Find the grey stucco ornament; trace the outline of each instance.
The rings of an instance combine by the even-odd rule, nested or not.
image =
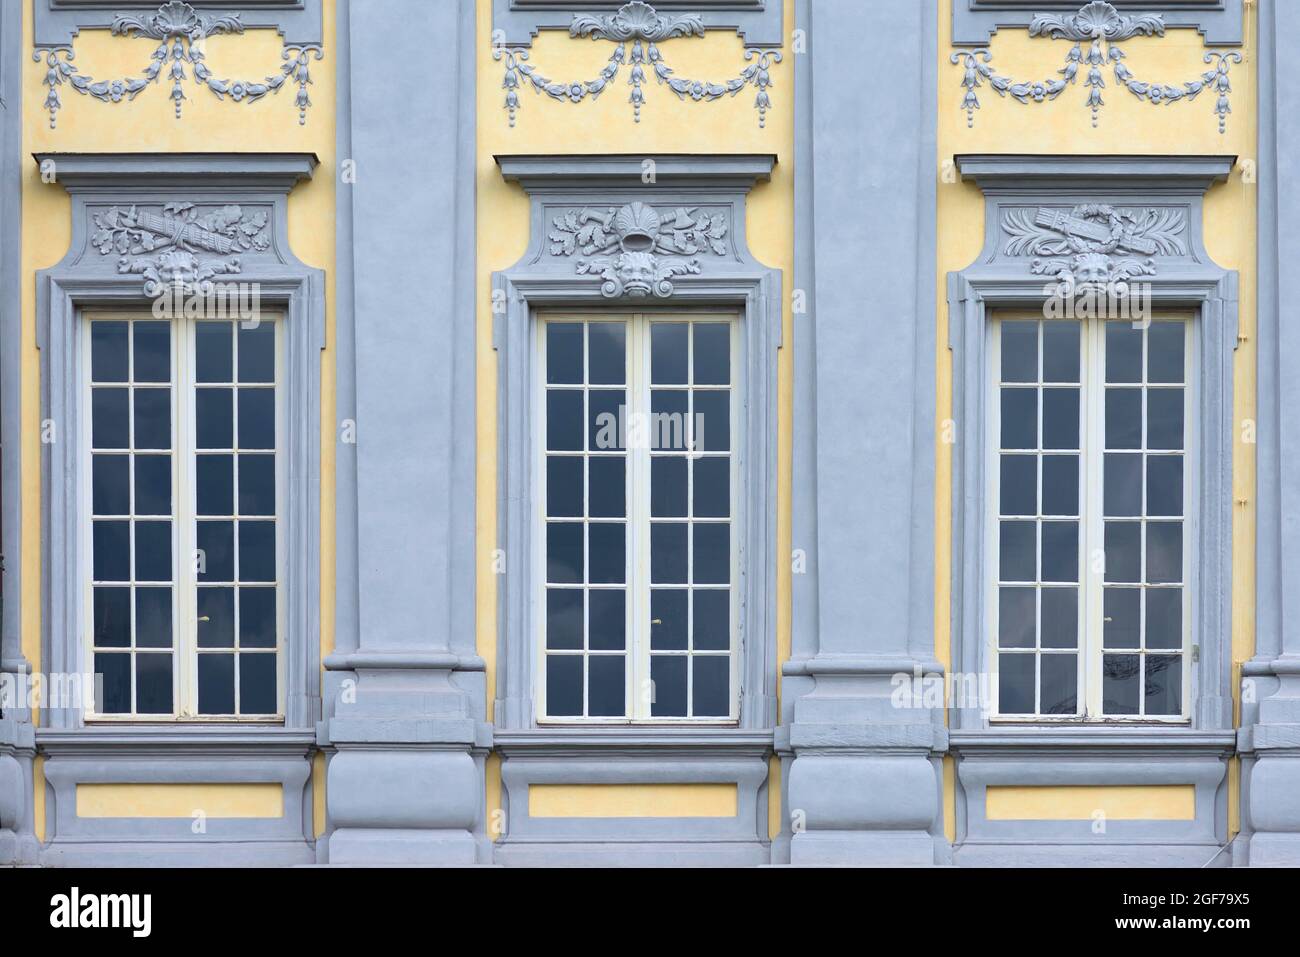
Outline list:
[[[748,87],[754,87],[760,128],[765,127],[767,111],[771,108],[772,66],[784,60],[780,50],[748,48],[743,56],[748,64],[737,76],[718,82],[681,77],[665,62],[657,42],[677,37],[704,37],[706,28],[700,15],[663,16],[641,0],[634,0],[612,15],[575,14],[569,29],[570,37],[612,41],[617,45],[606,66],[593,80],[553,81],[530,64],[530,50],[519,46],[495,45],[493,51],[494,60],[504,61],[505,106],[511,127],[515,126],[520,102],[519,90],[526,85],[553,99],[575,103],[599,97],[617,77],[623,66],[630,64],[628,83],[632,88],[629,98],[637,123],[646,100],[645,86],[651,71],[659,84],[668,86],[681,100],[714,101],[727,96],[735,96]]]
[[[116,14],[109,28],[114,36],[159,40],[159,44],[139,76],[97,80],[80,72],[73,63],[75,52],[69,43],[36,49],[32,54],[34,62],[44,61],[46,94],[44,105],[50,116],[50,127],[54,128],[62,100],[58,89],[65,84],[77,93],[110,103],[133,100],[141,91],[164,76],[172,83],[170,95],[177,120],[181,117],[187,71],[197,83],[211,91],[218,99],[252,103],[271,93],[276,93],[291,80],[299,88],[295,99],[300,125],[305,125],[307,109],[311,106],[309,60],[324,58],[320,44],[285,44],[278,72],[259,81],[217,77],[207,65],[201,42],[213,35],[242,34],[246,28],[238,13],[213,16],[203,15],[181,0],[170,0],[150,15]]]
[[[1226,132],[1227,117],[1231,113],[1229,72],[1232,64],[1242,62],[1241,53],[1208,51],[1202,59],[1211,68],[1178,86],[1141,80],[1125,65],[1126,53],[1114,43],[1138,36],[1164,36],[1167,25],[1160,14],[1122,14],[1104,0],[1094,0],[1072,15],[1037,14],[1028,25],[1029,36],[1068,40],[1074,43],[1056,77],[1035,81],[1020,81],[998,74],[991,65],[992,53],[987,49],[957,49],[949,60],[964,67],[962,108],[967,112],[968,125],[973,127],[975,111],[981,108],[978,91],[986,82],[1000,97],[1010,96],[1023,104],[1055,100],[1067,87],[1076,83],[1082,73],[1094,129],[1099,125],[1100,110],[1105,104],[1102,92],[1106,87],[1103,69],[1111,65],[1116,85],[1129,91],[1139,99],[1158,106],[1195,98],[1208,89],[1217,93],[1213,112],[1218,116],[1220,133]]]

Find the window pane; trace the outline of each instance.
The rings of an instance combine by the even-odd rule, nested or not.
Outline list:
[[[1000,530],[1000,580],[1008,582],[1032,582],[1037,580],[1036,561],[1037,544],[1036,537],[1036,525],[1032,522],[1011,522],[1003,521]]]
[[[1153,389],[1148,392],[1148,413],[1147,448],[1159,450],[1183,450],[1184,420],[1184,394],[1182,389]]]
[[[201,714],[235,714],[234,666],[235,658],[234,654],[218,653],[203,653],[198,656],[198,709]]]
[[[653,698],[651,706],[651,714],[655,717],[685,717],[687,713],[687,669],[688,657],[683,655],[654,655],[651,659],[651,678],[653,686]]]
[[[275,459],[273,455],[244,454],[239,456],[239,513],[245,516],[272,516],[276,514]]]
[[[1141,524],[1134,522],[1105,522],[1105,581],[1110,582],[1135,583],[1141,580]]]
[[[604,456],[588,459],[588,489],[590,518],[621,518],[626,516],[625,496],[626,492],[626,460],[620,456]],[[578,484],[581,494],[581,479],[579,475]]]
[[[227,521],[199,521],[196,526],[197,564],[198,579],[202,581],[221,582],[230,582],[235,580],[234,565],[234,523]]]
[[[678,524],[656,523],[651,526],[651,581],[655,584],[687,584],[687,524]]]
[[[172,655],[164,653],[148,653],[135,655],[137,712],[141,714],[171,714],[173,710],[173,702]]]
[[[233,455],[199,455],[195,457],[196,479],[196,506],[198,515],[225,516],[234,514],[233,495]]]
[[[238,526],[239,550],[239,580],[243,582],[271,582],[276,580],[276,526],[274,522],[260,521],[239,521]]]
[[[698,385],[725,385],[730,383],[730,348],[731,328],[729,324],[719,323],[695,323],[694,328],[694,383]]]
[[[1038,382],[1038,333],[1039,323],[1035,321],[1003,321],[1001,325],[1001,381],[1006,382]]]
[[[694,392],[694,416],[690,421],[689,426],[694,442],[688,447],[695,451],[714,452],[722,452],[729,451],[731,447],[730,434],[730,393],[725,391]]]
[[[91,323],[91,379],[96,382],[128,382],[129,369],[128,364],[128,321],[95,321]]]
[[[1142,391],[1137,389],[1110,389],[1106,391],[1105,432],[1106,449],[1140,449],[1142,445]]]
[[[1031,714],[1035,712],[1035,666],[1036,656],[1032,654],[1010,654],[1004,653],[999,655],[998,691],[999,701],[999,714]]]
[[[126,515],[130,513],[130,459],[123,455],[94,455],[92,465],[92,509],[94,514],[103,516]]]
[[[550,523],[547,527],[547,580],[552,583],[567,584],[583,583],[583,525],[571,523]]]
[[[1001,395],[1001,443],[1003,449],[1038,449],[1037,415],[1038,392],[1032,389],[1003,389]]]
[[[239,654],[240,681],[239,686],[240,707],[239,714],[273,714],[278,711],[277,694],[276,655],[261,652],[260,654]]]
[[[1139,713],[1139,681],[1140,655],[1112,655],[1108,654],[1103,656],[1103,712],[1108,715],[1130,715]]]
[[[1182,657],[1178,655],[1147,655],[1145,659],[1145,713],[1149,715],[1169,716],[1182,714]]]
[[[659,322],[651,324],[651,376],[653,384],[686,384],[688,380],[688,342],[689,324],[680,322]]]
[[[697,584],[728,584],[730,580],[730,528],[728,524],[694,524],[693,529],[694,540],[693,559],[693,582]]]
[[[1043,449],[1054,449],[1077,450],[1079,446],[1080,424],[1079,391],[1075,389],[1044,389],[1043,394]]]
[[[168,516],[172,515],[171,475],[171,456],[145,455],[134,457],[135,471],[135,515],[164,515]]]
[[[1004,587],[999,589],[999,646],[1003,648],[1034,648],[1035,643],[1037,611],[1036,602],[1036,588],[1012,588]]]
[[[651,515],[657,518],[686,517],[688,513],[688,461],[684,456],[654,457],[651,466]]]
[[[233,413],[232,390],[228,389],[200,388],[195,392],[196,447],[202,449],[233,449]]]
[[[97,652],[94,656],[95,672],[102,682],[100,688],[100,698],[97,702],[97,712],[104,714],[122,714],[131,712],[131,655],[127,653],[107,654]]]
[[[239,594],[239,645],[245,648],[274,648],[276,644],[277,625],[276,618],[277,597],[275,587],[243,587],[238,590]]]
[[[625,324],[621,322],[593,322],[588,324],[589,380],[591,384],[621,384],[626,381],[625,342]]]
[[[625,554],[625,529],[621,523],[593,523],[588,526],[588,546],[589,550],[588,581],[594,584],[622,584],[625,580],[626,561]]]
[[[1142,381],[1143,331],[1141,327],[1129,322],[1107,322],[1106,327],[1106,382],[1111,383],[1137,383]]]
[[[130,524],[124,521],[94,521],[93,526],[93,576],[96,581],[121,582],[130,581]]]
[[[1078,588],[1043,588],[1041,594],[1042,646],[1046,648],[1078,648]]]
[[[1072,654],[1048,654],[1041,657],[1042,683],[1040,713],[1047,715],[1072,715],[1078,713],[1077,700],[1077,677],[1078,673],[1077,656]]]
[[[548,655],[546,659],[546,708],[548,716],[559,717],[581,716],[583,712],[583,657],[575,655]]]
[[[171,390],[154,388],[140,389],[133,390],[134,412],[134,445],[135,449],[166,450],[171,449]]]
[[[609,651],[624,650],[626,646],[626,637],[625,592],[620,589],[596,589],[588,592],[589,636],[589,647],[594,650]]]
[[[1142,512],[1142,478],[1143,458],[1142,454],[1107,453],[1104,458],[1104,514],[1109,517],[1141,516]]]
[[[583,325],[579,323],[561,323],[551,322],[546,325],[547,347],[547,383],[552,384],[580,384],[584,381],[583,374]]]
[[[546,648],[554,650],[579,650],[583,648],[583,591],[579,589],[561,589],[551,588],[546,590],[547,609],[546,616]]]
[[[583,451],[583,394],[578,391],[561,391],[553,390],[547,392],[547,449],[553,451]]]
[[[696,590],[692,594],[693,615],[692,645],[696,651],[729,650],[731,646],[731,596],[729,590]]]
[[[233,588],[225,587],[205,587],[197,589],[198,646],[202,648],[234,648],[234,609],[235,593]]]
[[[1182,589],[1175,588],[1146,589],[1146,647],[1150,649],[1179,649],[1183,647],[1184,637],[1182,624],[1183,598]]]
[[[134,345],[134,364],[133,381],[138,382],[164,383],[171,381],[171,323],[164,321],[138,321],[132,321]]]
[[[97,388],[92,391],[92,446],[97,449],[126,449],[130,447],[129,428],[129,390],[122,388]]]
[[[1038,514],[1037,497],[1037,457],[1021,455],[1004,455],[1001,458],[1000,502],[1000,513],[1004,516],[1034,516]]]
[[[239,382],[244,383],[271,383],[275,381],[275,324],[271,322],[259,322],[254,323],[240,322],[238,329],[238,360]]]
[[[1154,456],[1147,457],[1147,515],[1181,517],[1183,512],[1183,460],[1181,456]]]
[[[127,587],[95,587],[93,591],[93,642],[96,647],[129,647],[131,642],[131,590]]]
[[[1073,522],[1043,522],[1041,531],[1042,545],[1041,580],[1045,582],[1077,582],[1079,578],[1078,557],[1078,524]]]
[[[196,380],[200,382],[223,383],[231,382],[233,378],[233,354],[232,349],[233,323],[228,321],[202,321],[196,323]]]
[[[135,630],[137,647],[152,648],[170,648],[172,644],[172,589],[156,587],[137,587],[135,591],[136,609]]]
[[[651,592],[651,650],[686,650],[688,646],[688,591],[676,589],[669,590],[656,589]]]
[[[584,488],[583,483],[584,458],[575,456],[548,456],[547,461],[547,507],[546,514],[550,517],[582,517]]]
[[[695,517],[714,518],[725,518],[730,516],[731,503],[730,494],[730,477],[731,459],[726,457],[707,457],[694,460],[693,493],[693,513]]]
[[[626,711],[625,684],[626,660],[624,655],[599,655],[588,658],[588,691],[589,715],[593,717],[623,717]]]
[[[589,420],[587,444],[587,450],[606,452],[623,450],[631,439],[633,422],[626,417],[626,393],[620,390],[591,390],[587,397],[587,403]]]
[[[1080,347],[1081,327],[1079,323],[1071,321],[1051,321],[1043,323],[1043,381],[1048,382],[1075,383],[1079,382],[1080,365]]]
[[[730,712],[729,702],[730,692],[730,658],[723,656],[713,655],[692,657],[693,668],[692,711],[694,717],[727,717]]]
[[[257,388],[241,388],[238,395],[239,445],[240,449],[262,449],[271,450],[275,448],[275,393],[273,389]]]
[[[1137,649],[1140,644],[1140,616],[1141,590],[1133,588],[1107,588],[1104,592],[1104,620],[1103,639],[1104,647],[1111,649]]]
[[[1079,515],[1079,465],[1080,461],[1078,456],[1044,456],[1042,460],[1043,508],[1043,515],[1074,516]]]
[[[1148,357],[1148,381],[1155,383],[1182,383],[1184,377],[1186,332],[1184,322],[1152,322],[1149,328]]]
[[[1147,582],[1155,584],[1182,582],[1182,523],[1160,522],[1153,522],[1147,524]]]

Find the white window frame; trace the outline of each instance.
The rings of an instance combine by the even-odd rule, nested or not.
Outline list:
[[[268,311],[259,321],[275,323],[275,409],[276,583],[276,713],[247,715],[206,715],[198,713],[197,572],[195,566],[197,523],[194,440],[196,379],[196,323],[202,321],[241,321],[180,317],[172,318],[171,407],[172,446],[173,678],[172,714],[98,713],[96,701],[83,712],[87,723],[283,724],[285,720],[287,669],[286,638],[288,621],[285,582],[288,567],[286,421],[286,315]],[[92,447],[91,326],[93,321],[159,321],[152,313],[135,310],[82,310],[78,317],[81,354],[86,358],[80,376],[82,409],[87,410],[77,444],[82,460],[80,496],[83,570],[81,576],[84,622],[83,649],[90,673],[94,670]],[[234,650],[236,659],[235,680],[238,689],[238,624],[236,619]],[[231,410],[237,443],[237,408]],[[128,350],[133,350],[133,339],[128,340]],[[237,361],[231,375],[238,376]]]
[[[530,504],[533,533],[531,617],[535,719],[538,725],[736,726],[740,720],[742,579],[740,537],[745,515],[743,409],[745,405],[745,383],[740,314],[731,312],[676,310],[646,311],[538,311],[533,326],[534,367],[531,426],[534,435],[531,484],[535,498]],[[730,386],[730,529],[731,573],[730,586],[729,712],[728,716],[686,717],[651,716],[651,696],[638,691],[650,687],[650,473],[651,453],[648,448],[627,450],[625,615],[626,619],[625,717],[548,716],[546,700],[546,500],[546,329],[549,322],[618,322],[626,323],[627,390],[632,411],[650,412],[650,329],[653,322],[726,322],[730,328],[731,381]],[[688,667],[687,702],[691,701],[692,668]]]
[[[985,469],[985,542],[984,567],[986,652],[990,682],[989,721],[996,724],[1133,724],[1190,725],[1197,698],[1198,650],[1194,642],[1194,557],[1198,551],[1200,514],[1197,482],[1200,454],[1199,382],[1200,357],[1196,317],[1181,310],[1154,312],[1150,321],[1181,321],[1185,324],[1184,373],[1184,432],[1182,582],[1182,666],[1181,713],[1177,715],[1104,715],[1102,711],[1103,675],[1104,566],[1097,561],[1104,558],[1105,332],[1107,319],[1053,320],[1038,312],[1001,310],[989,316],[985,406],[987,410]],[[1077,687],[1080,710],[1073,715],[1003,714],[999,712],[999,592],[1000,584],[1001,330],[1004,321],[1082,321],[1080,355],[1080,491],[1078,668]],[[1039,415],[1041,429],[1043,337],[1040,332]],[[1040,465],[1038,496],[1040,515],[1042,510],[1042,470]],[[1145,683],[1145,668],[1139,674],[1139,690]],[[1142,391],[1147,389],[1145,353]],[[1136,653],[1145,657],[1145,637]],[[1036,679],[1035,696],[1041,691],[1041,677]],[[1145,636],[1145,616],[1140,616],[1140,626]],[[1041,659],[1042,651],[1031,652]]]

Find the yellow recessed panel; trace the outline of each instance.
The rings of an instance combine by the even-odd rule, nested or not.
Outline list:
[[[280,783],[193,784],[148,784],[106,783],[102,784],[79,784],[76,789],[77,816],[85,818],[191,818],[200,813],[211,818],[283,818],[283,789]]]
[[[996,786],[986,788],[986,817],[990,820],[1091,820],[1099,815],[1110,820],[1193,820],[1195,816],[1195,794],[1193,785],[1170,786],[1068,786],[1054,787]]]
[[[538,818],[702,818],[735,817],[737,813],[737,784],[534,784],[529,787],[529,815]]]

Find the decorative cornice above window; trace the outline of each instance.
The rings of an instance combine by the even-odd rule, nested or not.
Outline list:
[[[528,3],[527,7],[502,9],[502,3],[524,4],[526,0],[497,0],[493,56],[504,63],[505,107],[513,128],[520,105],[520,90],[528,87],[555,100],[575,103],[599,97],[613,83],[624,66],[628,66],[629,99],[638,123],[647,98],[646,85],[651,71],[659,85],[667,85],[681,100],[712,101],[739,94],[749,86],[756,91],[755,101],[760,127],[765,127],[767,110],[771,108],[772,66],[782,62],[779,3],[771,0],[773,9],[778,9],[778,27],[771,43],[760,46],[747,37],[744,58],[747,64],[736,76],[719,81],[693,79],[679,76],[666,62],[657,44],[672,38],[702,38],[708,29],[717,28],[704,12],[674,12],[681,4],[670,4],[674,9],[663,13],[641,0],[633,0],[609,12],[602,12],[614,5],[602,3]],[[530,63],[531,51],[527,48],[538,29],[559,28],[547,18],[525,34],[500,26],[503,17],[516,8],[568,12],[570,18],[565,25],[571,37],[607,41],[617,44],[605,68],[593,80],[555,81]],[[751,13],[766,13],[762,3],[712,3],[702,0],[693,6],[715,11],[754,8]]]
[[[1042,14],[1072,14],[1078,9],[1081,0],[953,0],[952,41],[955,46],[985,46],[1000,28],[1027,29],[1036,16]],[[1211,45],[1241,45],[1243,41],[1243,0],[1109,0],[1119,13],[1159,14],[1167,28],[1196,28]]]
[[[1019,80],[998,74],[991,65],[993,57],[989,49],[958,49],[950,55],[951,63],[964,67],[962,108],[967,112],[968,126],[974,126],[975,112],[982,108],[978,90],[986,85],[1002,98],[1009,96],[1025,105],[1053,100],[1081,80],[1088,93],[1084,102],[1091,110],[1093,128],[1098,128],[1106,85],[1105,70],[1112,69],[1116,86],[1157,107],[1195,99],[1205,92],[1218,119],[1220,133],[1224,133],[1231,108],[1230,66],[1242,62],[1242,55],[1235,51],[1207,51],[1202,59],[1210,68],[1176,85],[1141,79],[1126,66],[1126,52],[1116,43],[1138,36],[1164,36],[1168,26],[1177,26],[1160,13],[1121,10],[1106,0],[1093,0],[1071,13],[1039,13],[1024,17],[1029,36],[1068,40],[1074,44],[1067,54],[1064,66],[1052,77],[1041,80]],[[954,0],[954,37],[961,36],[956,21],[964,3],[979,0]],[[1165,5],[1154,2],[1148,6],[1162,9]],[[1017,10],[1026,5],[1016,2]],[[981,46],[988,41],[975,40]]]
[[[309,107],[310,61],[323,59],[319,0],[253,0],[251,17],[209,0],[169,0],[161,4],[115,3],[110,17],[108,4],[73,0],[36,0],[37,40],[32,60],[45,65],[45,108],[49,111],[51,128],[55,128],[63,87],[109,104],[133,99],[151,83],[169,80],[176,119],[181,118],[188,78],[207,89],[219,99],[252,103],[291,84],[298,88],[293,102],[304,125]],[[246,29],[276,28],[285,39],[281,62],[263,79],[222,78],[209,69],[201,43],[209,36],[244,33]],[[72,41],[82,29],[108,29],[114,36],[155,40],[159,43],[138,76],[97,80],[78,71]],[[316,37],[312,40],[290,39],[299,36]]]
[[[656,9],[669,17],[688,15],[706,30],[730,30],[742,37],[747,46],[758,48],[781,47],[784,41],[784,0],[657,0]],[[528,46],[541,30],[569,29],[574,18],[585,17],[600,19],[614,14],[626,5],[626,0],[493,0],[493,27],[497,43],[506,46]]]

